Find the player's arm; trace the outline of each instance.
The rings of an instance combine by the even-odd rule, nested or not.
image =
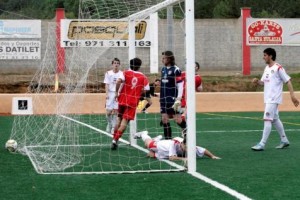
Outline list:
[[[116,91],[116,96],[118,96],[121,85],[123,81],[121,78],[118,78],[116,82],[116,89],[115,93]]]
[[[121,89],[121,85],[125,80],[125,73],[127,72],[122,72],[124,73],[121,73],[120,77],[117,79],[116,84],[115,97],[117,100],[120,91],[119,90]]]
[[[177,98],[176,99],[180,101],[181,101],[183,93],[183,88],[184,82],[182,81],[178,82],[177,81],[176,85],[178,92]]]
[[[295,107],[297,107],[299,105],[299,101],[296,97],[294,93],[293,85],[292,84],[291,79],[286,73],[284,69],[280,66],[278,70],[278,73],[283,82],[285,82],[287,84],[288,90],[289,90],[291,99]]]
[[[169,156],[169,160],[179,160],[186,161],[186,158],[184,157],[179,157],[175,155],[171,156]]]
[[[203,91],[203,87],[202,78],[201,79],[200,75],[196,75],[195,78],[195,82],[196,92],[202,92]]]
[[[261,85],[264,85],[264,82],[258,79],[259,78],[254,78],[252,81],[252,82],[255,86],[259,85],[263,86]]]
[[[109,84],[106,83],[105,86],[106,95],[106,99],[108,99],[109,95],[108,96],[109,90]]]
[[[183,160],[183,161],[187,159],[184,157],[180,157],[177,155],[175,145],[174,146],[175,142],[177,141],[173,140],[174,145],[173,143],[173,145],[170,145],[169,150],[169,160]]]
[[[198,87],[196,89],[197,92],[202,92],[203,91],[203,87],[201,82],[201,85]]]
[[[150,87],[148,78],[145,76],[144,81],[144,86],[143,90],[146,92],[150,90]]]
[[[181,73],[180,69],[178,69],[180,68],[176,69],[175,73],[176,79],[177,96],[178,97],[174,97],[176,98],[175,102],[173,106],[173,109],[176,111],[180,110],[182,97],[183,95],[183,89],[184,81],[182,80]]]
[[[291,80],[290,80],[286,83],[288,88],[288,89],[290,93],[290,96],[292,101],[296,108],[299,104],[299,101],[296,97],[294,93],[293,86]]]
[[[153,97],[158,96],[153,92],[155,92],[155,88],[154,83],[150,85],[150,90],[149,91],[151,96],[155,96]]]
[[[108,72],[106,72],[104,80],[105,86],[106,95],[106,99],[108,99],[109,85],[108,81],[109,82],[108,76]]]
[[[149,151],[147,155],[147,157],[153,158],[157,158],[155,156],[155,152],[151,151]]]

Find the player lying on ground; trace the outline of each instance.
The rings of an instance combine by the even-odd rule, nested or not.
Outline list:
[[[159,159],[180,160],[185,160],[186,150],[186,140],[182,138],[178,137],[176,137],[171,140],[161,140],[162,136],[160,135],[154,138],[153,139],[149,136],[147,131],[143,131],[141,132],[135,133],[134,138],[140,138],[144,141],[145,145],[149,150],[148,156],[151,157]],[[212,159],[220,159],[220,158],[216,156],[208,150],[202,147],[198,146],[196,146],[196,155],[199,157],[203,157],[204,155]]]

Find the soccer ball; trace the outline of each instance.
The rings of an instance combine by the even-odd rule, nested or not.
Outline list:
[[[6,142],[5,147],[9,152],[15,152],[17,149],[17,142],[15,141],[16,140],[10,139]]]

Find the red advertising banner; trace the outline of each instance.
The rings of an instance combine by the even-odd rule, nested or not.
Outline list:
[[[247,18],[247,45],[287,45],[300,46],[300,19],[263,19]]]

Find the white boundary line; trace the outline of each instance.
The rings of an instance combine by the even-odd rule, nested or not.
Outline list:
[[[213,131],[215,130],[207,131],[198,131],[196,132],[205,133],[236,133],[236,132],[240,133],[255,132],[261,132],[264,130],[260,129],[262,130],[236,130],[228,131],[224,131],[220,130],[222,131],[217,130]],[[299,132],[300,130],[300,129],[285,129],[285,132]],[[272,132],[277,132],[276,130],[272,130]]]
[[[226,186],[203,175],[197,172],[193,173],[189,173],[193,176],[215,187],[237,198],[243,200],[250,200],[252,199]],[[62,117],[90,128],[94,130],[102,133],[111,137],[113,136],[109,134],[104,131],[101,130],[89,125],[79,121],[73,119],[63,115],[59,115]],[[174,167],[176,167],[180,170],[184,170],[184,167],[181,166],[175,163],[168,160],[162,160],[165,162]],[[137,145],[131,145],[134,147],[138,149],[147,153],[148,151],[148,150]],[[129,142],[125,140],[122,140],[127,143],[125,144],[129,144]]]
[[[193,176],[213,186],[233,196],[241,200],[250,200],[252,199],[232,189],[227,186],[224,185],[205,176],[197,172],[193,173],[189,173]]]
[[[112,138],[112,135],[104,131],[87,124],[76,120],[69,117],[62,115],[58,115],[64,118],[72,121],[76,123],[78,123],[91,129],[104,134]],[[178,168],[176,169],[183,171],[181,170],[185,170],[186,169],[182,166],[168,160],[160,160],[163,161],[172,166]],[[131,144],[131,146],[136,148],[146,153],[150,152],[148,150],[137,145],[135,145]],[[120,137],[119,141],[129,145],[131,143],[127,141],[121,138]]]

